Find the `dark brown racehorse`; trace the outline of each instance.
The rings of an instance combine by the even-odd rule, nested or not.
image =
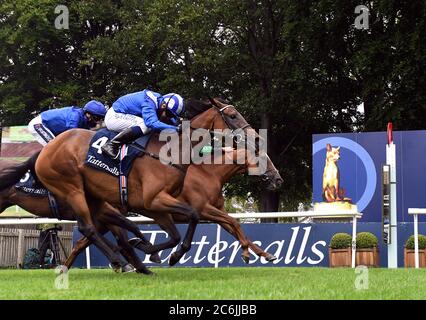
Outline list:
[[[251,248],[256,255],[264,257],[268,261],[272,261],[277,258],[272,255],[264,251],[245,236],[238,221],[227,213],[224,207],[224,200],[222,192],[223,184],[231,177],[240,171],[240,167],[234,164],[212,165],[191,166],[184,183],[183,191],[178,198],[188,203],[200,212],[200,219],[217,223],[237,239],[240,243],[243,251],[242,256],[244,262],[249,263],[249,253],[248,249]],[[265,175],[264,179],[269,181],[269,189],[273,190],[277,188],[282,184],[282,180],[278,172],[268,157],[267,170],[276,176],[271,178]],[[180,217],[173,215],[175,221],[183,221]],[[239,154],[233,156],[238,157]],[[238,151],[233,152],[238,153]]]
[[[224,208],[224,200],[222,194],[223,185],[234,175],[239,172],[245,171],[248,167],[252,166],[256,167],[256,163],[251,161],[251,157],[255,155],[250,152],[258,152],[257,148],[254,146],[245,150],[234,151],[231,155],[224,155],[232,158],[244,157],[246,163],[244,167],[235,163],[242,163],[235,160],[233,164],[209,164],[191,165],[188,170],[182,191],[178,198],[188,204],[199,212],[201,219],[218,223],[226,230],[239,240],[243,251],[243,259],[247,264],[249,260],[249,255],[248,248],[251,247],[255,254],[265,257],[266,260],[271,261],[277,259],[272,255],[265,252],[260,248],[254,244],[245,236],[237,220],[228,215]],[[219,100],[211,100],[211,104],[199,101],[195,101],[196,109],[202,110],[207,109],[212,112],[215,122],[219,122],[216,127],[223,129],[230,129],[233,131],[240,132],[239,128],[244,128],[247,136],[251,135],[257,137],[257,134],[239,113],[234,106],[223,103]],[[280,187],[283,181],[279,173],[266,153],[262,155],[267,158],[267,165],[266,170],[261,177],[267,184],[269,189],[273,190]],[[170,234],[172,222],[163,216],[159,218],[148,210],[139,213],[154,219],[157,224]],[[149,248],[139,240],[138,248],[149,253],[158,253],[156,245]],[[185,218],[173,214],[173,221],[185,222]],[[191,126],[198,126],[198,115],[191,119]],[[223,111],[228,111],[225,117]],[[217,110],[222,111],[217,114]]]
[[[246,157],[245,150],[237,150],[233,152],[225,154],[224,157],[232,157],[234,161],[229,164],[211,164],[191,165],[188,170],[185,180],[183,189],[178,198],[195,208],[200,214],[201,219],[218,223],[226,230],[240,241],[243,251],[243,260],[247,263],[249,260],[249,255],[248,248],[250,247],[256,255],[263,256],[268,261],[272,261],[276,259],[273,255],[265,252],[245,236],[237,220],[228,215],[224,210],[224,200],[222,194],[222,188],[224,183],[237,173],[246,170],[236,163],[242,163],[234,160],[238,158]],[[266,154],[267,160],[267,166],[266,171],[261,177],[268,182],[269,188],[274,189],[279,187],[282,182],[282,178]],[[172,222],[188,222],[181,216],[173,214],[173,221],[166,216],[160,216],[145,210],[140,213],[153,218],[164,230],[170,234]],[[90,242],[87,238],[82,238],[78,242],[66,264],[69,268],[77,256]],[[225,105],[218,101],[214,101],[220,111],[227,106],[229,110],[228,116],[237,118],[238,114],[234,107]],[[198,103],[198,110],[211,109],[215,117],[220,121],[221,117],[210,104]],[[233,128],[243,127],[246,123],[236,123]],[[137,245],[145,251],[154,252],[142,245]],[[230,127],[224,122],[220,122],[223,128]],[[249,158],[246,165],[257,165],[251,163]],[[192,119],[196,126],[196,119]],[[168,248],[162,245],[161,249]],[[139,242],[133,241],[134,245]],[[224,163],[224,161],[220,161],[217,163]],[[171,243],[168,247],[173,247]],[[177,237],[180,235],[171,235]]]
[[[0,214],[6,209],[13,205],[17,205],[27,211],[40,217],[49,218],[56,218],[50,207],[48,197],[46,196],[36,196],[30,195],[12,186],[0,191]],[[133,247],[128,244],[128,239],[127,232],[115,225],[108,223],[110,215],[114,216],[118,214],[116,210],[110,206],[105,206],[106,211],[98,212],[98,218],[96,221],[96,229],[102,234],[106,233],[109,229],[113,233],[120,247],[120,252],[136,269],[136,271],[147,274],[151,273],[142,263],[134,251]],[[75,215],[71,208],[66,204],[62,202],[58,202],[58,209],[61,219],[66,220],[75,220]],[[9,168],[17,166],[20,162],[5,160],[0,160],[0,173]],[[125,272],[132,270],[131,266],[124,263],[121,270]],[[155,262],[161,261],[158,255],[151,255],[151,260]]]

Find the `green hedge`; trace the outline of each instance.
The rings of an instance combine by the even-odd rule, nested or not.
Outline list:
[[[425,249],[426,247],[426,236],[418,234],[418,243],[419,249]],[[406,246],[407,249],[414,250],[414,235],[411,235],[406,242],[405,246]]]
[[[356,247],[360,249],[364,249],[377,247],[378,245],[378,241],[377,237],[373,234],[369,232],[360,232],[362,233],[358,233],[356,239]]]
[[[351,248],[352,238],[349,234],[345,233],[336,233],[331,239],[330,244],[330,248],[335,249],[340,249]]]
[[[373,234],[369,232],[362,232],[357,234],[356,243],[357,241],[357,248],[361,249],[366,248],[372,248],[378,246],[378,241],[377,237]],[[339,249],[350,248],[352,243],[352,236],[347,233],[336,233],[332,238],[330,242],[330,248],[335,249]]]

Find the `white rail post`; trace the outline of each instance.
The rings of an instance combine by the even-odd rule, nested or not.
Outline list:
[[[24,230],[22,229],[18,229],[18,247],[17,254],[18,252],[17,258],[16,267],[19,268],[22,266],[23,266],[24,254]]]
[[[419,268],[420,262],[419,256],[418,233],[418,215],[425,215],[426,213],[426,208],[408,208],[408,213],[409,215],[413,215],[414,221],[414,239],[415,259],[415,268]]]
[[[356,238],[357,222],[357,218],[354,214],[352,224],[352,259],[351,264],[352,268],[355,268],[356,266]]]
[[[220,236],[221,228],[220,224],[217,224],[216,241],[217,249],[216,247],[215,260],[215,268],[217,268],[219,267],[220,251]]]
[[[392,123],[388,123],[387,134],[386,157],[386,164],[390,165],[390,196],[391,200],[390,207],[390,224],[389,228],[390,236],[390,243],[388,246],[388,268],[398,268],[398,258],[397,235],[397,201],[396,178],[396,147],[393,141]]]
[[[418,239],[418,214],[414,214],[414,237],[415,255],[415,268],[419,268],[419,256]]]
[[[91,265],[90,252],[90,246],[87,246],[85,250],[86,256],[86,267],[87,269],[91,269]]]

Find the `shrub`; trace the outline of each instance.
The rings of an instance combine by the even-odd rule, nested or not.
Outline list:
[[[369,232],[360,232],[362,233],[358,233],[356,239],[356,244],[357,248],[362,249],[373,248],[378,246],[378,241],[377,237],[373,234]]]
[[[420,249],[422,250],[426,248],[426,236],[418,234],[418,241],[419,251]],[[414,235],[411,235],[406,242],[407,243],[405,245],[407,249],[414,250]]]
[[[345,233],[336,233],[332,238],[330,242],[330,248],[335,249],[340,249],[351,248],[352,238],[349,234]]]

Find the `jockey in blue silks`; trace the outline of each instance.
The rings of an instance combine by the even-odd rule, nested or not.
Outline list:
[[[120,146],[131,142],[145,134],[151,131],[159,132],[165,130],[179,131],[179,117],[184,111],[184,100],[179,94],[171,93],[164,95],[145,89],[145,90],[125,95],[119,98],[108,111],[105,117],[105,125],[109,130],[121,132],[101,148],[103,152],[112,158],[117,158],[119,153]]]
[[[37,141],[44,146],[58,135],[70,129],[79,128],[89,129],[97,126],[104,118],[106,113],[106,109],[104,105],[97,101],[94,100],[90,101],[82,108],[74,106],[67,107],[45,111],[36,117],[29,123],[28,128]]]

